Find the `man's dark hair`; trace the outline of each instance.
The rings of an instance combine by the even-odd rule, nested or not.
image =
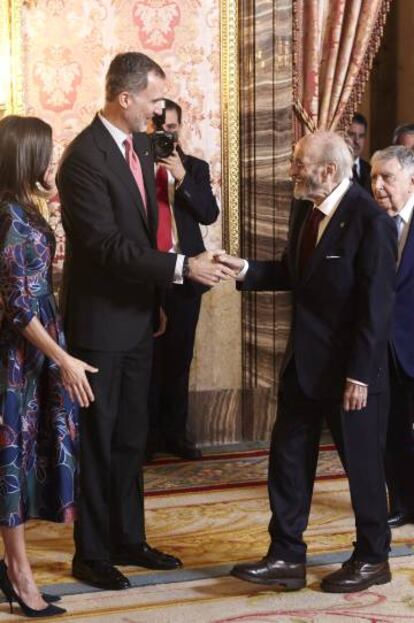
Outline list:
[[[408,124],[403,124],[399,126],[394,130],[392,143],[396,146],[401,135],[406,134],[414,134],[414,126],[413,122]]]
[[[165,111],[170,110],[175,110],[177,114],[178,123],[181,125],[182,115],[182,109],[179,104],[169,99],[165,98],[164,99],[164,109]]]
[[[364,126],[366,131],[368,128],[368,123],[364,115],[360,113],[355,113],[352,118],[352,123],[355,123],[360,124]]]
[[[125,91],[137,93],[145,89],[148,84],[148,74],[152,73],[165,80],[165,74],[163,70],[158,64],[145,54],[134,52],[128,52],[116,55],[111,62],[106,77],[106,101],[113,101],[117,95]]]

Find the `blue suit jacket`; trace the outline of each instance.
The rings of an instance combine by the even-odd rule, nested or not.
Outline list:
[[[305,394],[314,399],[332,398],[339,399],[342,395],[346,378],[351,378],[368,384],[370,393],[383,391],[388,384],[387,347],[390,335],[391,314],[394,295],[397,249],[397,233],[393,221],[358,184],[352,184],[337,208],[302,275],[299,270],[299,252],[303,227],[312,205],[305,201],[293,201],[290,229],[286,251],[281,261],[251,262],[245,281],[238,287],[244,290],[292,290],[292,325],[287,356],[294,356],[300,385]]]
[[[409,377],[414,378],[414,220],[412,219],[410,224],[410,228],[397,273],[397,277],[395,301],[392,317],[392,323],[391,344],[398,361],[404,371]]]

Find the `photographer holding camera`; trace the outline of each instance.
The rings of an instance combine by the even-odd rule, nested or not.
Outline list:
[[[186,429],[188,413],[188,398],[189,378],[197,324],[201,305],[201,296],[208,288],[185,279],[183,285],[171,285],[165,293],[164,307],[167,317],[166,332],[155,340],[154,357],[150,395],[150,429],[147,450],[148,461],[156,450],[163,450],[187,459],[195,460],[201,457],[201,452],[188,437]],[[156,162],[156,186],[158,206],[158,221],[157,244],[159,250],[177,252],[190,256],[199,254],[205,250],[199,224],[209,225],[215,222],[220,212],[211,188],[209,167],[207,162],[184,153],[179,144],[182,115],[181,106],[166,98],[163,114],[153,116],[154,131],[152,138],[154,158]]]

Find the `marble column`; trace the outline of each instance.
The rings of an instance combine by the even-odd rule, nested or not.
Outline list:
[[[242,0],[240,7],[241,46],[240,51],[241,118],[241,204],[242,256],[257,259],[276,259],[283,250],[287,235],[291,189],[288,173],[288,166],[292,142],[292,0]],[[242,307],[243,391],[242,431],[243,439],[268,439],[275,416],[279,369],[289,330],[289,294],[244,293]]]

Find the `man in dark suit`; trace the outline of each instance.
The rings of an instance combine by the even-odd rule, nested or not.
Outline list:
[[[331,592],[355,592],[372,585],[389,582],[391,577],[388,561],[390,533],[387,523],[387,504],[383,463],[387,422],[388,394],[387,346],[394,289],[396,253],[396,231],[392,221],[360,186],[350,181],[352,158],[344,140],[333,132],[319,132],[302,138],[296,146],[291,167],[295,199],[292,209],[287,249],[281,261],[250,262],[225,256],[217,259],[238,270],[242,290],[291,290],[293,304],[291,332],[281,376],[278,412],[272,436],[269,470],[269,487],[272,516],[269,528],[271,542],[267,555],[259,562],[235,565],[233,576],[249,581],[298,589],[306,584],[306,545],[302,536],[307,525],[316,468],[321,427],[326,418],[348,476],[356,527],[356,542],[352,556],[339,570],[323,579],[322,589]]]
[[[375,153],[371,160],[372,166],[371,174],[374,197],[379,205],[394,219],[399,238],[397,278],[395,300],[392,317],[389,357],[390,363],[390,408],[386,454],[386,476],[389,494],[390,512],[388,523],[393,528],[409,523],[414,523],[414,330],[414,228],[413,221],[414,199],[414,152],[405,146],[392,146]]]
[[[174,281],[181,282],[184,276],[210,286],[227,276],[214,270],[211,254],[206,253],[192,258],[179,254],[159,252],[156,248],[157,212],[153,161],[148,136],[142,133],[162,101],[166,74],[154,61],[142,54],[131,52],[117,55],[111,63],[106,78],[106,99],[104,107],[91,124],[76,137],[64,154],[57,179],[62,205],[63,222],[67,239],[67,253],[64,278],[64,314],[68,342],[72,353],[83,353],[100,372],[90,379],[96,402],[80,412],[80,483],[75,538],[76,551],[72,569],[75,577],[101,588],[120,589],[129,587],[129,581],[113,564],[130,564],[156,569],[173,569],[182,565],[179,560],[150,547],[145,541],[142,472],[147,430],[147,405],[152,356],[152,338],[154,309],[157,299],[156,287],[166,287]]]
[[[155,450],[162,449],[187,459],[198,459],[202,454],[189,437],[187,430],[189,379],[197,325],[200,311],[202,294],[208,289],[204,286],[186,279],[182,285],[173,285],[166,289],[163,305],[167,316],[166,332],[155,340],[153,370],[150,394],[150,431],[148,445],[148,459]],[[209,166],[205,161],[184,153],[178,141],[171,156],[159,161],[156,173],[156,185],[159,204],[158,234],[158,248],[191,256],[203,253],[205,248],[199,225],[209,225],[215,222],[220,212],[211,188]],[[182,108],[170,99],[164,99],[163,116],[154,116],[154,126],[170,133],[179,141],[182,118]],[[164,208],[166,224],[162,222]]]
[[[352,169],[352,176],[353,180],[361,185],[366,190],[371,193],[370,175],[371,165],[361,157],[365,144],[368,126],[366,118],[361,113],[355,113],[348,131],[348,134],[352,142],[354,158]]]

